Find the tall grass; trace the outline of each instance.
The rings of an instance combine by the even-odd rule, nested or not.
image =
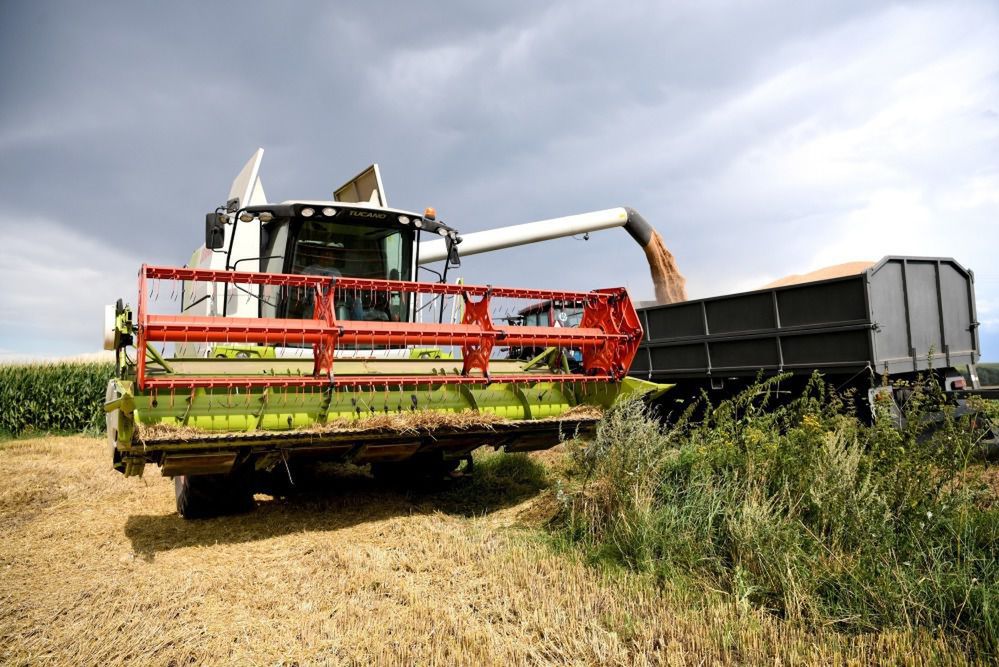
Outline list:
[[[860,631],[897,627],[937,627],[968,636],[968,645],[991,654],[999,648],[999,508],[986,486],[977,482],[969,463],[979,435],[973,426],[946,413],[943,420],[932,424],[925,418],[939,407],[935,386],[914,386],[905,407],[906,427],[898,428],[887,418],[865,426],[816,377],[803,397],[783,406],[771,406],[772,382],[762,382],[716,407],[709,407],[703,419],[694,424],[689,414],[666,428],[638,402],[625,404],[605,417],[592,444],[574,450],[570,482],[561,492],[561,533],[599,559],[619,563],[675,583],[726,591],[747,605],[766,609],[795,623]]]
[[[33,432],[98,432],[104,428],[104,415],[103,406],[107,384],[114,372],[113,364],[92,362],[63,362],[0,366],[0,433],[16,436]]]

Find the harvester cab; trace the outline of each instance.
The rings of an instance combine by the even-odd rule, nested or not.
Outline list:
[[[137,305],[108,307],[105,346],[116,351],[118,373],[109,383],[105,408],[114,469],[138,476],[150,462],[175,479],[178,511],[186,517],[211,515],[251,507],[253,491],[271,487],[274,477],[293,480],[296,467],[318,459],[370,464],[376,474],[423,476],[449,473],[482,444],[512,452],[549,448],[568,435],[591,432],[601,412],[628,395],[654,396],[667,388],[627,376],[643,334],[636,311],[623,287],[582,292],[467,285],[447,281],[447,268],[458,261],[462,237],[428,208],[422,214],[388,207],[377,166],[370,167],[336,191],[332,200],[268,203],[258,174],[263,151],[259,149],[233,183],[227,202],[206,217],[205,242],[185,267],[141,266]],[[537,302],[579,304],[578,327],[541,322],[528,326],[506,324],[501,316]],[[634,219],[625,208],[563,220],[554,238],[586,228],[625,226]],[[575,351],[577,366],[502,358],[500,350],[509,347]],[[538,241],[537,223],[509,228],[513,233],[474,242],[474,251]],[[415,280],[420,264],[445,262],[435,283]]]
[[[448,255],[444,270],[457,263],[458,231],[438,220],[432,208],[421,214],[388,207],[378,165],[371,166],[337,189],[331,201],[288,201],[278,204],[267,204],[258,172],[263,151],[258,150],[233,182],[226,205],[206,215],[205,244],[194,253],[187,267],[206,269],[405,281],[415,280],[419,259],[419,237],[424,232],[444,241]],[[285,287],[278,285],[222,285],[220,294],[205,282],[186,281],[181,294],[181,312],[207,316],[312,319],[315,305],[314,291],[306,287]],[[408,294],[369,291],[352,294],[342,293],[333,306],[338,320],[414,322],[417,304]],[[242,346],[183,343],[177,346],[179,356],[254,358],[273,355],[273,349],[266,346]]]
[[[507,323],[513,325],[563,327],[576,327],[581,324],[584,307],[583,303],[546,300],[525,307],[515,314],[504,318]],[[507,356],[514,359],[531,360],[545,353],[544,349],[533,347],[508,347]],[[566,350],[564,355],[558,358],[558,352],[553,350],[548,354],[553,354],[552,362],[563,366],[568,365],[575,368],[582,362],[580,350]]]

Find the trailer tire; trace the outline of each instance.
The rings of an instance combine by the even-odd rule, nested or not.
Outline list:
[[[206,475],[182,475],[174,478],[176,505],[178,514],[185,519],[198,519],[240,513],[251,510],[255,506],[251,487],[241,475],[236,473]]]

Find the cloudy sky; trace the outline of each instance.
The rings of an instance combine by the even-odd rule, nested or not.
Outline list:
[[[5,2],[0,10],[0,356],[61,355],[99,350],[102,306],[120,296],[133,300],[139,263],[183,264],[203,238],[203,214],[224,201],[231,179],[259,145],[267,150],[260,175],[271,200],[330,197],[333,188],[371,162],[379,162],[391,205],[419,210],[433,204],[443,219],[465,232],[620,205],[635,206],[659,230],[677,257],[693,298],[758,287],[775,278],[840,262],[899,254],[951,256],[975,271],[984,356],[999,361],[999,2],[972,2],[589,2],[407,3]],[[641,300],[653,293],[641,250],[619,229],[567,240],[469,258],[462,269],[468,281],[581,289],[624,284]]]

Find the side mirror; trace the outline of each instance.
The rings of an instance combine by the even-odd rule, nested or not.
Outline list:
[[[225,225],[224,218],[220,213],[213,212],[206,214],[205,239],[205,248],[212,250],[216,250],[224,247],[225,237]]]
[[[458,243],[460,242],[460,238],[456,241],[449,236],[446,237],[446,241],[448,256],[447,260],[449,265],[453,267],[460,267],[461,265],[458,249]]]

